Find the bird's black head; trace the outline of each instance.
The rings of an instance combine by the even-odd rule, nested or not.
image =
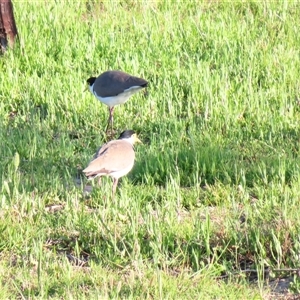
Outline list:
[[[91,78],[87,79],[87,82],[89,86],[92,86],[94,83],[96,79],[96,77],[89,77]]]
[[[134,133],[135,135],[135,131],[133,130],[126,130],[124,131],[120,134],[119,139],[126,139],[131,138]]]

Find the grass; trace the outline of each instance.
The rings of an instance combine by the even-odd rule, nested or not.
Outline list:
[[[277,276],[276,269],[298,268],[300,244],[299,234],[300,216],[299,125],[300,117],[299,90],[300,82],[299,27],[295,22],[300,12],[299,2],[291,2],[175,2],[161,0],[151,1],[98,1],[84,2],[14,2],[15,16],[20,38],[18,45],[0,58],[0,141],[1,210],[0,215],[0,299],[101,299],[105,298],[176,299],[257,299],[272,297],[266,284],[270,278],[266,274]],[[86,79],[108,69],[120,69],[149,80],[150,84],[146,94],[140,93],[115,110],[115,127],[119,133],[125,129],[135,129],[145,144],[136,147],[137,157],[134,169],[120,184],[115,201],[110,200],[111,180],[103,180],[101,188],[95,186],[88,196],[83,191],[86,182],[80,172],[103,141],[108,109],[84,89]],[[246,271],[250,269],[255,273],[254,282]],[[300,292],[296,277],[293,292]]]

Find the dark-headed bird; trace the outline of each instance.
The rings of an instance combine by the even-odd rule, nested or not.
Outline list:
[[[109,116],[107,125],[106,130],[106,135],[108,131],[109,125],[111,123],[111,131],[113,126],[113,118],[114,106],[125,103],[129,98],[131,96],[142,89],[147,87],[148,83],[147,81],[141,78],[133,76],[121,71],[114,71],[107,71],[103,73],[98,77],[92,77],[87,80],[88,85],[91,92],[99,101],[105,104],[109,107]]]

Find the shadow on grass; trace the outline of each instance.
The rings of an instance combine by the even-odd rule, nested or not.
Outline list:
[[[86,147],[86,140],[90,136],[84,136],[81,131],[75,135],[63,126],[58,126],[58,124],[49,122],[47,105],[37,105],[31,109],[24,115],[23,108],[12,112],[7,117],[7,123],[3,125],[0,131],[0,138],[2,141],[1,150],[2,162],[0,166],[0,172],[8,182],[13,181],[16,175],[20,176],[19,187],[25,191],[31,191],[35,188],[42,190],[46,190],[52,187],[54,182],[64,181],[68,181],[71,177],[73,173],[75,174],[82,159],[80,155]],[[18,159],[17,166],[14,160],[17,153]]]
[[[298,165],[297,156],[299,152],[298,148],[299,134],[294,128],[283,130],[277,135],[270,130],[263,136],[256,131],[261,129],[257,128],[252,132],[246,132],[244,136],[235,137],[231,132],[228,136],[217,134],[218,140],[211,137],[205,132],[204,123],[197,118],[197,131],[194,126],[190,132],[186,132],[186,124],[182,123],[177,125],[170,122],[160,129],[158,124],[152,124],[154,130],[150,129],[146,141],[147,146],[140,152],[131,176],[136,184],[152,182],[151,183],[162,186],[171,178],[176,179],[182,187],[188,187],[198,184],[202,185],[213,184],[217,181],[226,184],[241,184],[248,187],[252,187],[256,184],[268,184],[275,179],[288,184],[296,176]]]

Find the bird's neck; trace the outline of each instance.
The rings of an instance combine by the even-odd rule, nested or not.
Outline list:
[[[134,142],[133,138],[127,138],[125,139],[120,139],[124,141],[125,141],[131,145],[133,148]]]
[[[93,88],[94,84],[90,85],[89,84],[89,89],[92,94],[94,94]]]

